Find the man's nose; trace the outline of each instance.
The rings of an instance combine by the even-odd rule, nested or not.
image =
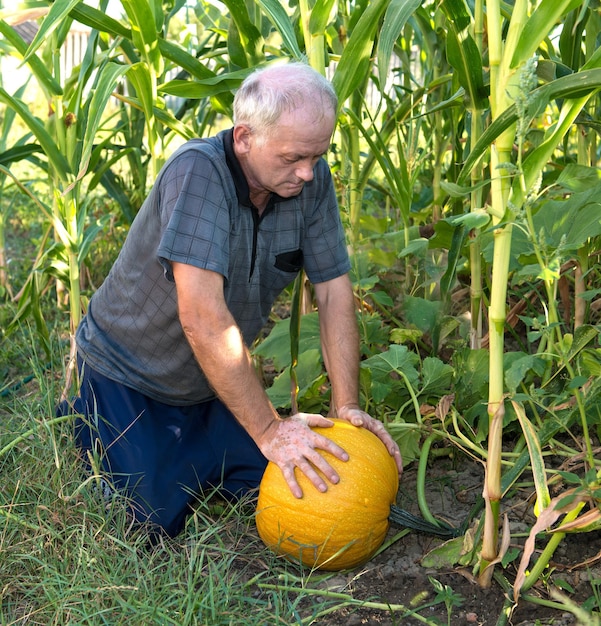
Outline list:
[[[299,178],[305,182],[310,182],[314,176],[313,167],[312,163],[308,162],[309,163],[300,163],[296,170],[296,174]]]

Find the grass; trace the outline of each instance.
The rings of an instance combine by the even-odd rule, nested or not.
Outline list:
[[[238,624],[242,614],[248,624],[289,624],[298,622],[300,597],[292,598],[273,590],[263,594],[257,584],[264,580],[275,582],[280,574],[285,574],[289,566],[280,564],[263,548],[254,529],[252,502],[216,505],[216,498],[210,498],[198,508],[180,537],[150,548],[146,534],[130,527],[123,501],[118,497],[106,504],[95,488],[95,483],[82,474],[70,434],[70,422],[52,423],[54,401],[59,391],[60,377],[39,368],[33,381],[5,399],[0,414],[0,561],[0,624],[132,624]],[[24,439],[20,435],[28,430],[31,434]]]
[[[146,533],[130,526],[122,496],[107,502],[101,496],[93,479],[83,473],[72,441],[70,420],[55,420],[54,407],[63,379],[59,357],[49,370],[39,359],[27,328],[11,337],[10,357],[20,360],[20,373],[30,369],[34,379],[4,396],[0,405],[0,625],[7,626],[15,624],[56,625],[172,625],[201,624],[215,626],[243,623],[247,625],[312,624],[318,617],[348,604],[362,604],[343,594],[329,596],[327,585],[333,574],[305,571],[270,554],[261,543],[254,525],[254,502],[249,500],[233,504],[208,496],[189,519],[185,531],[178,537],[150,547]]]

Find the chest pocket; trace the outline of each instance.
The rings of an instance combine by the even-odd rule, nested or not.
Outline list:
[[[299,249],[282,253],[276,255],[274,266],[277,269],[284,272],[297,273],[302,269],[304,257],[302,249]]]

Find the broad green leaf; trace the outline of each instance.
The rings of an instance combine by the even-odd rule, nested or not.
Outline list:
[[[537,496],[534,511],[538,518],[543,509],[545,509],[549,506],[551,499],[547,483],[546,472],[541,446],[538,438],[536,430],[526,415],[522,405],[514,401],[511,401],[523,431],[530,457],[531,463],[531,467]]]
[[[298,395],[300,399],[313,385],[317,379],[325,378],[324,370],[320,350],[314,349],[309,349],[300,353],[296,370],[296,383],[298,386]],[[277,408],[287,408],[291,406],[291,385],[290,370],[286,369],[274,379],[273,385],[266,390],[268,396],[273,404]]]
[[[377,47],[377,55],[380,89],[383,90],[386,86],[390,63],[396,43],[410,17],[422,4],[420,0],[392,0],[386,10],[381,28],[379,33]]]
[[[456,71],[459,82],[469,96],[471,107],[480,110],[486,106],[487,98],[483,77],[483,65],[480,52],[476,43],[469,31],[472,21],[471,14],[464,0],[443,0],[441,7],[447,17],[449,28],[447,32],[447,57],[450,63]]]
[[[30,53],[27,60],[28,65],[31,71],[43,89],[47,91],[49,95],[61,95],[63,92],[62,88],[58,82],[52,75],[46,66],[38,56],[34,53]],[[9,24],[7,24],[4,20],[0,19],[0,32],[3,36],[15,49],[21,57],[25,57],[28,47],[26,43]]]
[[[426,357],[423,362],[422,367],[422,384],[418,394],[423,395],[444,394],[450,389],[454,373],[454,368],[450,365],[434,357]]]
[[[556,184],[571,191],[581,192],[599,184],[601,181],[601,169],[575,163],[569,163],[565,165],[557,179]]]
[[[241,44],[248,60],[245,66],[252,67],[258,65],[265,60],[263,51],[264,43],[263,37],[251,20],[244,0],[221,0],[227,7],[229,11],[231,20],[234,24],[239,34]]]
[[[282,38],[284,44],[288,50],[295,59],[300,59],[304,56],[298,45],[295,33],[294,26],[284,8],[283,4],[278,0],[257,0],[257,1]]]
[[[335,0],[317,0],[311,10],[309,22],[310,35],[322,35],[325,31],[333,16],[333,11],[335,3]]]
[[[97,139],[97,134],[101,125],[107,104],[121,77],[129,70],[128,66],[114,63],[109,63],[98,69],[100,73],[93,92],[87,112],[80,167],[79,177],[84,174],[87,169],[89,159]]]
[[[546,39],[561,20],[562,16],[581,5],[584,0],[543,0],[537,3],[535,10],[526,23],[522,31],[511,60],[511,67],[516,68],[530,58],[534,54],[541,43]]]
[[[547,245],[557,249],[561,246],[571,250],[578,250],[589,238],[601,235],[601,183],[583,192],[575,193],[565,200],[552,200],[544,203],[533,218],[534,235],[538,237],[540,232],[544,233]]]
[[[159,31],[162,24],[162,13],[158,17],[154,0],[121,0],[123,7],[126,12],[131,25],[131,37],[139,53],[156,75],[160,75],[163,70],[163,60],[158,43],[159,35]],[[156,21],[160,19],[160,23]]]
[[[390,0],[375,0],[368,4],[355,25],[343,52],[333,77],[332,82],[339,99],[340,107],[346,101],[357,87],[366,80],[371,62],[371,57],[380,19]]]
[[[51,5],[49,11],[43,20],[27,51],[24,60],[27,61],[30,55],[34,54],[43,43],[46,42],[51,35],[57,28],[61,26],[63,22],[75,5],[79,4],[82,0],[55,0]]]
[[[407,295],[404,299],[403,308],[408,322],[424,332],[431,333],[437,324],[441,309],[442,303],[436,300],[426,300],[422,298]]]
[[[68,177],[70,170],[69,164],[54,140],[44,127],[40,120],[31,113],[28,106],[22,101],[13,97],[0,87],[0,101],[13,108],[35,136],[42,149],[46,155],[51,165],[63,181],[67,182]]]
[[[510,360],[510,365],[505,360],[505,382],[510,393],[514,394],[517,390],[519,385],[523,382],[528,372],[533,371],[539,376],[543,375],[545,368],[545,362],[542,357],[535,355],[527,355],[525,354],[516,358]]]
[[[416,380],[418,375],[415,366],[419,358],[405,346],[399,345],[391,345],[387,350],[370,357],[362,362],[361,366],[376,372],[387,375],[394,371],[402,371],[412,379]]]
[[[253,353],[261,357],[272,359],[274,367],[277,371],[283,370],[289,366],[291,361],[290,352],[290,317],[276,322],[269,335],[254,348]],[[319,318],[317,312],[313,312],[302,316],[300,334],[300,344],[303,350],[320,349],[320,341]]]

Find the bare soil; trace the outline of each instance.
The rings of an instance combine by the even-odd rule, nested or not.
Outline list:
[[[444,603],[438,603],[429,608],[419,610],[420,618],[407,616],[406,612],[392,609],[380,610],[350,607],[341,609],[316,621],[320,626],[355,626],[366,624],[411,626],[424,623],[457,626],[472,624],[487,626],[499,623],[506,597],[504,590],[494,579],[489,589],[482,589],[477,582],[470,567],[426,568],[422,563],[424,556],[445,540],[412,531],[389,547],[361,568],[352,572],[338,574],[327,582],[328,589],[351,593],[353,598],[409,607],[423,606],[435,600],[437,592],[430,579],[434,579],[451,589],[456,599],[448,611]],[[565,593],[579,605],[593,599],[595,580],[601,581],[601,532],[567,536],[554,554],[551,570],[543,582],[527,592],[532,596],[550,600],[550,589],[569,586]],[[441,458],[431,464],[428,474],[428,499],[431,512],[455,526],[460,526],[481,494],[483,482],[483,468],[473,460]],[[566,626],[581,623],[567,610],[551,608],[520,600],[505,623],[515,626],[536,625]],[[518,549],[524,544],[526,534],[534,521],[527,499],[530,492],[522,490],[504,503],[503,510],[509,517],[512,536],[511,546]],[[420,514],[415,495],[416,469],[410,468],[404,472],[397,505],[415,514]],[[501,571],[511,585],[520,556]],[[402,528],[392,526],[387,539],[395,537]],[[593,608],[598,611],[600,606],[594,603]]]

